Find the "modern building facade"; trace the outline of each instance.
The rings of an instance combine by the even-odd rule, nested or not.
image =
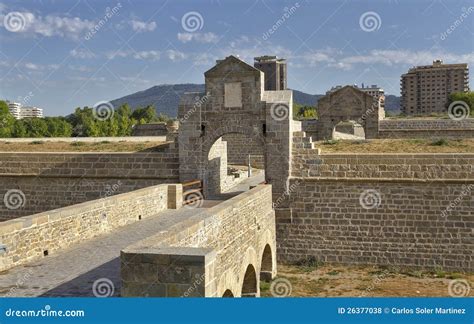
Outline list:
[[[21,103],[13,102],[11,102],[7,101],[8,107],[11,114],[12,114],[15,119],[20,119],[20,111],[22,106]]]
[[[21,108],[20,113],[21,118],[43,118],[43,109],[36,107],[30,106],[25,107]]]
[[[254,67],[263,72],[264,72],[264,90],[274,91],[287,90],[287,64],[285,59],[280,59],[275,56],[267,56],[255,57],[254,60]]]
[[[42,118],[43,116],[43,109],[37,107],[27,106],[23,107],[21,103],[7,101],[10,113],[12,114],[15,119],[30,118]]]
[[[469,91],[469,74],[468,65],[464,63],[460,64],[445,64],[440,60],[435,60],[432,65],[412,67],[406,74],[401,75],[401,112],[407,115],[426,115],[434,113],[445,113],[449,95],[454,92],[465,92]]]

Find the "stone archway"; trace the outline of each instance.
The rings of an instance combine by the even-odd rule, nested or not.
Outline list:
[[[206,185],[208,178],[208,154],[214,142],[224,135],[235,133],[250,136],[263,146],[265,166],[265,180],[272,185],[273,197],[282,197],[288,190],[288,181],[290,174],[292,140],[294,123],[292,119],[292,107],[293,99],[291,90],[273,91],[265,91],[263,87],[263,73],[257,69],[234,56],[230,56],[223,60],[218,61],[216,65],[205,73],[205,93],[184,94],[181,99],[178,111],[178,117],[180,124],[178,135],[179,161],[179,173],[180,181],[184,182],[197,179],[202,179]]]
[[[263,152],[263,164],[265,167],[265,141],[261,133],[259,133],[257,128],[243,127],[236,125],[232,125],[232,126],[220,128],[203,137],[203,145],[202,152],[206,158],[203,161],[202,170],[205,197],[218,195],[225,191],[234,185],[233,177],[228,176],[228,155],[230,147],[228,142],[222,140],[225,135],[238,134],[246,138],[254,140],[261,148]]]
[[[264,249],[262,256],[261,263],[260,276],[260,280],[263,281],[268,282],[272,280],[273,270],[273,259],[272,252],[271,248],[269,244],[267,244]]]
[[[352,86],[346,86],[342,88],[330,93],[323,97],[318,102],[318,110],[320,130],[318,136],[320,140],[332,139],[335,126],[341,122],[352,120],[361,125],[364,130],[365,138],[378,138],[379,117],[381,108],[380,103],[370,95]]]
[[[249,264],[244,275],[243,283],[242,286],[241,297],[256,297],[258,292],[258,281],[256,275],[256,271],[253,265]]]

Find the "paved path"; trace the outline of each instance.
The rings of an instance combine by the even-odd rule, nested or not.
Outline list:
[[[0,274],[0,296],[93,296],[92,286],[96,280],[105,278],[113,283],[116,297],[120,294],[120,251],[133,243],[165,230],[175,224],[193,215],[201,209],[194,209],[182,208],[178,210],[169,210],[132,224],[123,227],[112,232],[73,246],[58,253],[28,264],[11,269]],[[228,195],[223,195],[205,201],[201,208],[208,208],[215,205],[228,198],[248,189],[250,185],[254,185],[262,181],[262,175],[260,174],[244,181],[233,189]]]

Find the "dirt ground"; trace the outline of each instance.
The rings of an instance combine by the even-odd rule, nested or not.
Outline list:
[[[327,265],[314,267],[279,265],[277,278],[273,281],[276,288],[279,278],[287,279],[291,287],[291,297],[449,297],[449,284],[454,280],[466,280],[473,287],[474,279],[474,273],[447,273],[440,271],[433,272],[393,270],[369,266],[331,266]],[[271,283],[261,282],[261,297],[272,297]],[[474,297],[474,288],[471,288],[469,296]]]
[[[0,152],[127,152],[150,151],[155,151],[163,149],[159,147],[166,143],[160,142],[109,142],[105,141],[96,143],[82,142],[79,141],[75,142],[46,142],[37,141],[26,143],[0,142]]]
[[[315,142],[315,147],[320,148],[322,153],[474,153],[474,139],[374,139],[372,140],[341,140],[321,141]]]

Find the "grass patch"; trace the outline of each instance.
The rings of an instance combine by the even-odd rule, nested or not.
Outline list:
[[[446,278],[451,279],[459,279],[464,278],[464,275],[460,273],[451,273],[447,275]]]
[[[322,144],[325,145],[335,145],[339,143],[339,141],[337,140],[332,139],[328,140],[324,140]]]
[[[270,282],[261,281],[260,284],[260,290],[261,292],[265,292],[270,290],[271,284]]]
[[[450,145],[449,141],[443,138],[440,139],[432,141],[430,145],[435,146],[448,146]]]
[[[296,267],[297,265],[299,269],[304,272],[311,272],[324,265],[325,264],[321,261],[318,260],[313,256],[306,258],[296,262]]]
[[[78,141],[79,142],[72,142],[70,145],[74,147],[78,147],[86,145],[86,143]]]

